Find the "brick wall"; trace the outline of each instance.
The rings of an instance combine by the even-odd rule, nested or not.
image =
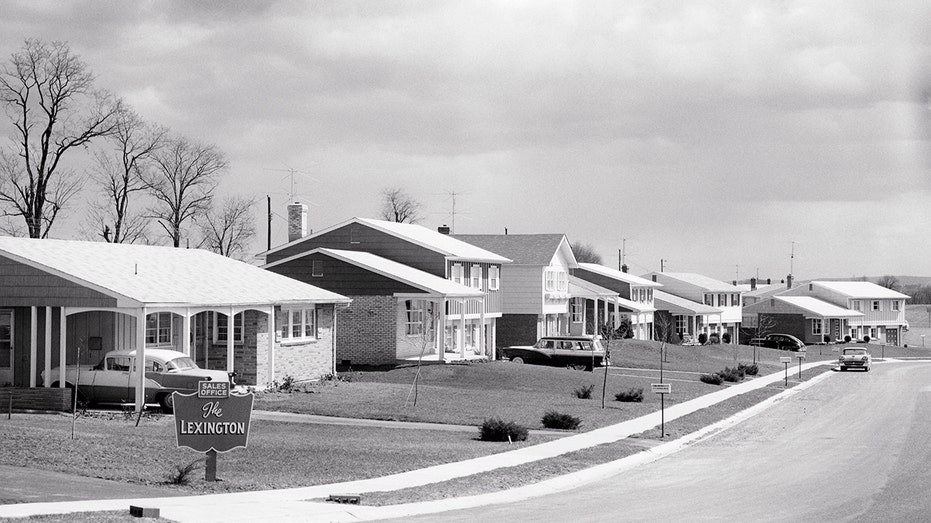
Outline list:
[[[804,316],[797,314],[781,314],[771,313],[767,315],[775,320],[775,324],[767,333],[772,334],[776,333],[793,335],[806,343],[810,343],[810,335],[806,336],[806,330],[810,333],[810,323],[805,320]],[[820,336],[815,337],[820,339]]]
[[[281,383],[285,377],[290,377],[297,381],[315,380],[333,372],[334,366],[333,353],[333,304],[317,305],[317,340],[298,343],[275,343],[274,376],[269,375],[268,359],[269,335],[268,322],[268,314],[255,312],[254,323],[247,314],[244,337],[247,345],[256,348],[252,353],[255,364],[255,372],[254,381],[246,384],[264,386],[276,381]]]
[[[496,321],[496,348],[518,345],[533,345],[537,340],[537,326],[538,316],[534,314],[505,314]]]
[[[12,410],[19,410],[72,411],[72,389],[66,388],[24,388],[2,387],[0,391],[0,413],[5,414],[10,410],[10,394],[12,394]]]
[[[353,365],[383,365],[396,363],[397,313],[397,299],[390,296],[349,296],[353,300],[349,307],[339,309],[337,321],[337,337],[336,362],[340,364],[348,359]]]

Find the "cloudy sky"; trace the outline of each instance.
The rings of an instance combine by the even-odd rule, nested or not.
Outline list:
[[[458,233],[565,233],[571,241],[589,243],[614,267],[622,245],[633,274],[659,270],[698,272],[727,281],[753,275],[781,279],[793,268],[797,278],[892,274],[931,276],[931,3],[924,1],[547,2],[543,1],[423,2],[174,2],[2,0],[0,56],[4,61],[29,38],[67,41],[97,75],[97,83],[123,97],[145,118],[195,140],[216,144],[231,160],[220,191],[259,197],[257,252],[265,245],[264,196],[271,195],[276,215],[284,216],[294,170],[294,196],[310,206],[310,227],[320,229],[355,216],[376,217],[383,187],[401,187],[424,203],[423,226],[454,225]],[[52,235],[71,236],[82,212],[74,208]],[[276,216],[272,243],[286,241],[285,223]]]

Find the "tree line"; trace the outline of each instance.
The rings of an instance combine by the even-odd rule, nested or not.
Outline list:
[[[140,243],[203,247],[227,256],[243,257],[255,232],[252,214],[254,199],[235,195],[216,202],[214,194],[229,164],[225,154],[215,145],[194,140],[144,119],[122,99],[96,85],[92,70],[64,43],[28,39],[0,70],[0,99],[13,130],[0,148],[0,212],[5,219],[0,229],[9,235],[47,238],[61,213],[73,205],[86,186],[94,192],[89,199],[81,229],[84,236],[112,243]],[[81,151],[89,151],[93,159],[87,172],[79,172],[73,165]]]

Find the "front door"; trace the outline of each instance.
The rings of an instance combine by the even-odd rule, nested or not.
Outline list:
[[[886,328],[886,344],[897,346],[898,344],[898,328]]]
[[[0,312],[0,387],[13,384],[13,313],[11,310],[4,310]]]

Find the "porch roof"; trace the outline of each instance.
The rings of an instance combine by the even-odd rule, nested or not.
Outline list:
[[[617,301],[621,308],[627,309],[630,312],[638,313],[647,312],[655,312],[657,309],[653,307],[646,304],[619,297]],[[655,293],[654,296],[655,299]]]
[[[575,276],[569,275],[569,292],[571,297],[576,297],[594,299],[600,299],[615,298],[619,296],[618,292],[602,287]]]
[[[617,270],[600,264],[592,263],[579,263],[580,268],[602,276],[626,283],[633,286],[646,287],[662,287],[663,285],[654,281]]]
[[[254,266],[201,249],[186,249],[169,247],[66,240],[0,237],[0,255],[115,298],[119,307],[163,306],[204,307],[223,305],[263,305],[309,303],[349,303],[349,298]]]
[[[658,290],[654,290],[654,301],[658,310],[666,310],[675,315],[685,315],[689,316],[706,315],[712,314],[713,316],[724,312],[720,309],[683,298]]]
[[[824,318],[852,318],[864,316],[861,312],[848,309],[832,304],[811,296],[774,296],[774,300],[779,300],[805,312],[805,317],[810,317],[814,316]]]
[[[466,286],[455,282],[368,252],[321,248],[317,248],[302,255],[321,253],[362,268],[421,289],[426,293],[432,295],[450,297],[481,297],[485,295],[482,290]]]

